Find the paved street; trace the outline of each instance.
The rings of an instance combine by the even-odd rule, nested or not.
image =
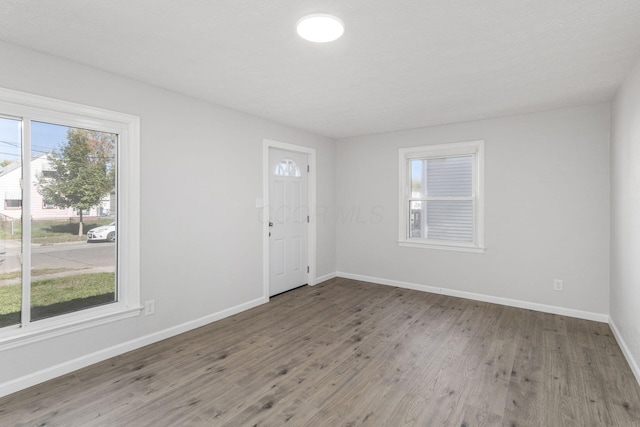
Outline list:
[[[55,244],[46,246],[33,246],[32,257],[32,269],[51,269],[63,268],[72,269],[103,268],[115,267],[115,243],[96,243],[76,242],[70,243]],[[20,254],[20,246],[14,242],[0,241],[0,274],[21,269]]]

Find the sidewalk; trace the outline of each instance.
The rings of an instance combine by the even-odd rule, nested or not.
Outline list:
[[[22,244],[20,240],[0,240],[0,252],[4,249],[11,249],[20,248]]]

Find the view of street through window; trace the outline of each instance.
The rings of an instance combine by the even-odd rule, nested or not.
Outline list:
[[[30,153],[28,161],[24,159],[23,122],[19,119],[0,116],[0,229],[0,328],[23,323],[25,319],[35,321],[117,301],[116,270],[117,209],[116,178],[116,157],[117,135],[41,122],[30,122]],[[28,302],[24,300],[23,286],[29,286]],[[30,228],[31,239],[26,238],[26,228]]]

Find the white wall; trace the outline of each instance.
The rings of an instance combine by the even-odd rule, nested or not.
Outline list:
[[[255,199],[262,196],[262,143],[264,138],[317,148],[317,202],[327,211],[335,210],[335,141],[224,108],[70,62],[0,42],[0,85],[7,88],[141,116],[141,300],[155,299],[156,314],[148,317],[140,316],[25,346],[0,352],[0,385],[72,360],[254,301],[262,297],[262,229],[260,212],[255,207]],[[335,222],[326,220],[318,224],[317,276],[335,272]]]
[[[339,140],[337,147],[337,199],[338,203],[337,264],[340,275],[360,275],[388,282],[401,281],[410,285],[433,286],[451,294],[483,298],[499,302],[504,298],[540,309],[606,321],[609,308],[609,103],[589,106],[488,120],[468,122]],[[479,139],[485,140],[486,253],[480,254],[399,247],[397,241],[398,148]],[[553,278],[564,279],[564,292],[553,292]]]
[[[610,297],[611,313],[611,324],[637,378],[640,383],[640,60],[630,73],[619,90],[612,104],[611,191],[611,293]]]

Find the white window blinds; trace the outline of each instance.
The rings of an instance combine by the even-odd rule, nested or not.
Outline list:
[[[468,242],[473,242],[473,220],[474,216],[473,201],[473,155],[427,159],[417,159],[411,160],[411,168],[412,196],[410,201],[411,223],[411,237],[436,240]]]

